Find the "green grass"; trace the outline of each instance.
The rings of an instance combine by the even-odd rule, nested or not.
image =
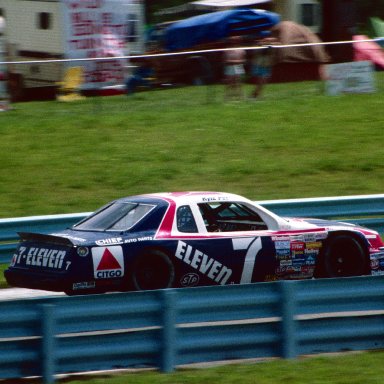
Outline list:
[[[383,383],[384,368],[382,362],[384,356],[383,352],[362,353],[332,356],[332,355],[291,360],[276,360],[256,363],[236,364],[200,369],[181,369],[171,374],[162,374],[158,372],[146,372],[122,374],[110,376],[106,375],[90,377],[86,379],[64,381],[71,384],[90,383],[97,384],[105,383],[112,384],[144,384],[148,383],[167,384],[233,384],[237,383],[246,384],[353,384],[379,384]]]
[[[9,287],[6,281],[5,280],[4,275],[4,271],[8,266],[8,264],[0,264],[0,289],[3,288],[7,288]]]
[[[218,190],[239,193],[253,199],[270,199],[379,193],[383,192],[384,161],[383,138],[384,75],[378,73],[379,92],[375,94],[349,95],[331,98],[322,94],[318,83],[312,82],[268,85],[262,101],[253,102],[223,103],[223,87],[192,87],[139,93],[130,98],[124,96],[93,98],[74,103],[46,102],[17,103],[13,111],[1,114],[0,170],[0,217],[10,217],[91,211],[113,198],[140,193],[177,190]]]

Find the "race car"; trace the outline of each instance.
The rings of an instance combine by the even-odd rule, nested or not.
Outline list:
[[[69,229],[54,234],[19,233],[20,242],[9,267],[5,272],[6,281],[12,286],[65,292],[69,295],[115,291],[146,290],[214,285],[243,284],[286,279],[301,279],[384,274],[384,244],[377,232],[350,224],[324,220],[281,217],[246,198],[233,194],[217,192],[175,192],[140,195],[122,198],[109,203]]]

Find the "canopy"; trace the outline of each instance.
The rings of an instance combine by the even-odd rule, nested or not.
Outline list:
[[[217,9],[217,10],[227,8],[251,7],[257,6],[257,5],[271,2],[271,0],[203,0],[199,1],[194,1],[189,3],[196,8],[200,8]]]
[[[242,7],[251,8],[259,6],[261,4],[271,3],[272,0],[203,0],[199,1],[195,1],[176,6],[165,8],[160,10],[155,13],[156,16],[161,16],[175,14],[179,14],[184,12],[193,11],[202,11],[206,10],[211,11],[215,11],[233,8],[237,8]]]
[[[205,14],[185,19],[175,23],[166,29],[165,34],[165,46],[167,50],[176,50],[187,49],[199,44],[209,43],[224,39],[232,35],[242,35],[246,34],[258,37],[262,37],[276,24],[280,21],[279,15],[275,13],[262,10],[246,9],[233,9]]]

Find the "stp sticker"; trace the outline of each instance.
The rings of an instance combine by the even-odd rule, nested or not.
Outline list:
[[[94,275],[94,279],[103,279],[120,277],[124,277],[124,261],[122,247],[120,246],[112,246],[108,247],[96,247],[92,248],[92,252]]]

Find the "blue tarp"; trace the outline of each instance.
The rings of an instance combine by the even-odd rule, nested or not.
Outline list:
[[[262,10],[246,9],[237,9],[233,10],[229,10],[209,13],[185,19],[175,23],[166,29],[165,34],[165,48],[170,51],[190,48],[196,45],[213,42],[224,39],[231,35],[255,35],[255,37],[263,37],[269,30],[269,29],[280,21],[279,15],[275,13]]]

